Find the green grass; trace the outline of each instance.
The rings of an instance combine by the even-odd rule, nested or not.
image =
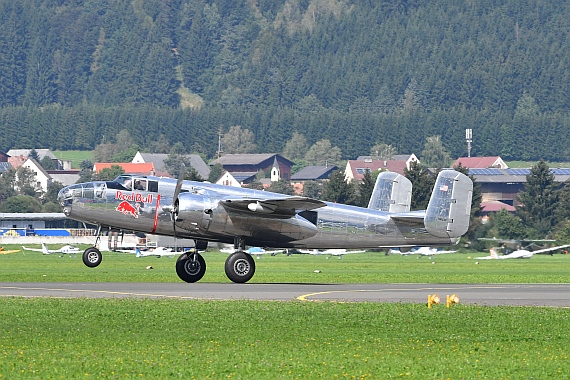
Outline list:
[[[377,378],[504,378],[566,378],[570,370],[570,309],[548,308],[455,306],[449,309],[442,306],[429,309],[424,305],[402,304],[245,301],[201,301],[118,299],[37,299],[1,298],[0,303],[0,374],[1,378],[155,378],[212,379]]]
[[[51,151],[58,159],[63,160],[68,160],[72,161],[72,167],[75,169],[80,169],[79,164],[84,160],[88,159],[93,162],[93,151],[83,151],[73,150],[71,151]]]
[[[549,255],[537,255],[528,260],[476,260],[472,257],[485,256],[489,253],[449,254],[434,256],[431,260],[427,257],[393,255],[387,256],[382,253],[347,254],[341,258],[309,255],[275,256],[264,256],[256,261],[256,274],[250,282],[255,283],[450,283],[568,283],[570,270],[570,256],[561,254]],[[95,282],[179,282],[175,269],[176,258],[160,257],[135,258],[133,254],[103,252],[103,261],[96,269],[84,267],[80,254],[76,256],[43,255],[38,252],[25,252],[0,256],[0,277],[2,281]],[[224,271],[224,264],[227,254],[207,251],[204,255],[207,265],[207,271],[201,282],[229,282]],[[5,249],[21,248],[6,245]],[[150,264],[154,269],[146,270]]]
[[[425,304],[312,302],[174,300],[170,299],[93,299],[0,297],[0,379],[27,378],[154,378],[213,379],[398,378],[471,379],[566,378],[570,370],[570,308],[453,305],[449,310],[440,304],[428,309]],[[536,256],[529,260],[477,261],[470,257],[487,255],[483,253],[439,255],[434,258],[366,253],[345,256],[341,259],[307,255],[264,257],[256,261],[257,271],[251,282],[292,283],[351,283],[398,282],[425,283],[567,283],[570,270],[570,255]],[[33,252],[0,255],[0,278],[4,281],[120,281],[179,282],[174,270],[175,258],[135,258],[133,254],[105,253],[102,264],[96,269],[85,268],[80,257],[49,255]],[[228,282],[223,267],[226,254],[208,251],[205,255],[208,266],[204,282]]]

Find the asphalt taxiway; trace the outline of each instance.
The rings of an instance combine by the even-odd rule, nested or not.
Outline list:
[[[426,303],[428,295],[438,294],[444,304],[447,295],[456,294],[459,298],[461,303],[493,306],[500,305],[570,307],[570,284],[292,284],[288,283],[278,284],[274,283],[270,284],[198,283],[191,284],[181,283],[75,283],[47,282],[38,283],[26,282],[2,282],[0,286],[0,296],[25,297],[72,297],[105,298],[137,297],[158,298],[217,300],[261,300],[298,301],[381,302]]]

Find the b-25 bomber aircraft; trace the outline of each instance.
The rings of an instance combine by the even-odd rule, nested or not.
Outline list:
[[[104,228],[141,232],[194,240],[196,249],[180,255],[176,263],[176,271],[181,280],[191,283],[198,281],[205,275],[206,263],[199,250],[204,250],[209,242],[233,243],[236,252],[229,254],[225,264],[226,275],[232,282],[245,283],[255,274],[255,261],[245,250],[246,245],[279,248],[314,249],[362,249],[384,247],[440,246],[454,244],[468,229],[473,185],[468,177],[454,170],[443,170],[439,174],[426,211],[410,211],[412,183],[404,176],[391,172],[384,172],[379,175],[367,208],[332,203],[299,196],[292,196],[250,189],[183,180],[183,169],[178,179],[164,178],[152,176],[122,175],[111,181],[95,181],[68,186],[59,192],[58,200],[66,217],[98,226],[97,239],[94,245],[83,252],[83,262],[91,268],[101,264],[102,254],[96,247]]]

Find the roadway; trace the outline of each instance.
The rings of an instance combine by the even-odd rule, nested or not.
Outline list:
[[[25,282],[2,282],[0,286],[0,296],[25,297],[69,297],[110,298],[133,297],[210,300],[272,300],[287,301],[298,300],[302,301],[379,302],[426,303],[428,295],[438,294],[444,304],[447,295],[457,294],[462,304],[497,306],[497,305],[570,307],[570,284],[292,284],[288,283],[278,284],[197,283],[193,284],[179,283],[77,283],[45,282],[39,283]]]

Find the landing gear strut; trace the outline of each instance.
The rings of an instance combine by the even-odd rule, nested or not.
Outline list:
[[[245,283],[251,279],[255,273],[255,262],[251,256],[245,252],[245,242],[242,238],[236,237],[234,240],[234,249],[237,251],[227,257],[225,264],[225,272],[227,277],[232,281],[236,283]]]
[[[95,243],[92,247],[87,248],[84,252],[82,258],[85,265],[92,268],[96,267],[101,263],[102,259],[102,255],[99,249],[96,248],[100,240],[102,230],[102,226],[98,225],[97,231],[97,235]]]

